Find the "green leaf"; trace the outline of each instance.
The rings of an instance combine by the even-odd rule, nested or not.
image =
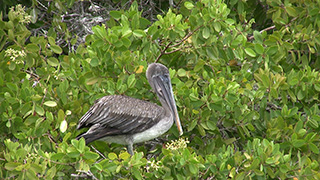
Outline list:
[[[225,20],[225,24],[226,23],[230,25],[233,25],[235,22],[236,21],[230,18],[229,18]]]
[[[189,165],[189,169],[192,174],[197,174],[198,173],[198,169],[196,165],[191,163]]]
[[[9,29],[14,29],[14,25],[12,21],[9,21],[5,23],[5,27]]]
[[[298,84],[299,81],[298,78],[294,77],[296,78],[288,79],[288,81],[289,85],[294,86],[297,84]]]
[[[9,70],[13,71],[14,69],[15,71],[16,64],[17,63],[11,62],[9,66]]]
[[[57,106],[57,103],[54,101],[48,101],[44,102],[44,105],[49,107],[53,107]]]
[[[65,142],[70,138],[71,134],[69,131],[68,134],[67,132],[63,138],[63,142]]]
[[[50,36],[48,36],[48,41],[50,45],[56,45],[55,40],[55,38]]]
[[[116,40],[113,44],[114,46],[119,48],[119,47],[123,46],[123,42],[120,40]]]
[[[246,175],[244,172],[241,172],[237,174],[235,178],[235,180],[241,180],[245,179]]]
[[[136,82],[135,75],[136,74],[131,74],[128,78],[127,82],[128,88],[133,88]]]
[[[47,120],[52,121],[54,119],[53,116],[52,112],[48,112],[47,110],[46,115]]]
[[[319,92],[320,90],[320,84],[314,84],[314,86],[315,90]]]
[[[269,88],[270,84],[270,80],[268,76],[266,74],[262,74],[261,79],[264,86],[264,87]]]
[[[206,134],[206,133],[202,126],[198,125],[197,127],[199,132],[201,136],[205,136]]]
[[[254,39],[259,43],[263,43],[263,38],[260,32],[256,31],[254,31],[253,35],[254,33]]]
[[[210,29],[207,27],[205,27],[202,32],[203,38],[208,39],[210,36]]]
[[[61,109],[59,109],[58,114],[58,122],[60,122],[64,120],[65,116],[65,114],[63,110]]]
[[[259,54],[263,54],[264,50],[264,47],[260,44],[256,44],[254,45],[255,51]]]
[[[271,56],[275,54],[279,51],[279,47],[277,46],[269,46],[267,49],[266,54],[270,55]]]
[[[242,35],[238,35],[232,42],[232,46],[235,47],[236,47],[240,44],[243,43],[244,38],[243,37]]]
[[[59,63],[61,62],[57,61],[59,60],[54,57],[50,57],[50,59],[49,57],[47,61],[50,66],[54,66],[55,67],[61,64]]]
[[[189,123],[188,130],[189,131],[193,130],[196,126],[198,122],[195,118],[194,120],[191,121],[191,123]]]
[[[269,176],[273,179],[275,178],[275,174],[272,168],[271,167],[267,167],[266,169]]]
[[[60,130],[63,134],[67,129],[68,127],[68,124],[66,120],[63,120],[60,124]]]
[[[187,9],[191,10],[194,6],[191,2],[187,1],[184,3],[184,5]]]
[[[33,52],[36,53],[40,50],[39,46],[36,45],[36,44],[30,43],[32,44],[29,44],[25,47],[27,51]]]
[[[92,58],[90,62],[90,65],[93,67],[95,67],[99,65],[99,59],[95,57],[96,58]]]
[[[34,101],[38,101],[42,99],[43,97],[37,94],[33,95],[32,94],[31,99]]]
[[[51,45],[50,48],[53,52],[57,54],[61,54],[62,52],[62,48],[61,50],[60,46],[56,45]]]
[[[8,32],[8,36],[9,40],[13,41],[15,37],[14,34],[13,30],[11,29],[9,29]]]
[[[256,57],[256,54],[253,49],[249,48],[245,48],[245,50],[246,54],[247,54],[252,57]]]
[[[45,112],[43,108],[37,104],[36,103],[35,108],[36,113],[40,115],[41,116],[43,116]]]
[[[303,146],[304,144],[305,146],[305,141],[301,139],[296,139],[292,141],[292,145],[297,148],[299,148]]]
[[[278,98],[278,91],[273,87],[270,88],[270,93],[273,98]]]
[[[76,158],[80,157],[80,153],[77,151],[74,151],[67,153],[67,156],[71,158]]]
[[[289,15],[289,16],[296,17],[298,15],[295,9],[293,8],[295,7],[285,7],[286,10]]]
[[[11,171],[16,170],[14,169],[21,165],[21,163],[15,162],[10,162],[6,163],[4,168],[8,170],[9,171]]]
[[[109,13],[111,17],[112,17],[117,20],[119,20],[121,17],[122,13],[119,11],[110,11]]]
[[[206,63],[202,60],[198,60],[197,64],[196,65],[193,70],[196,72],[197,72],[203,69],[203,68],[205,64]]]
[[[296,102],[297,100],[297,99],[294,93],[289,89],[287,91],[289,95],[293,102]]]
[[[319,154],[319,149],[315,144],[311,143],[309,143],[309,149],[312,149],[310,150],[316,154]]]
[[[206,123],[208,128],[213,131],[216,129],[216,124],[212,121],[208,120],[207,123]]]
[[[183,69],[179,69],[177,73],[177,75],[181,77],[185,77],[186,75],[186,71]]]
[[[51,160],[55,161],[60,160],[66,155],[63,153],[56,153],[51,156]]]
[[[28,67],[30,67],[34,66],[35,62],[35,59],[29,56],[27,56],[26,60],[25,58],[26,62],[26,66]]]
[[[133,35],[139,38],[147,36],[146,35],[146,34],[143,30],[137,29],[133,31]]]
[[[308,125],[313,128],[316,129],[319,127],[318,123],[314,118],[310,118],[308,121]]]
[[[259,168],[260,160],[258,159],[254,159],[252,163],[251,164],[250,169],[253,169],[251,170],[258,168]]]
[[[54,179],[54,178],[56,175],[56,171],[57,171],[55,166],[54,166],[48,170],[46,174],[46,179]]]
[[[123,152],[119,154],[119,158],[125,160],[129,159],[131,157],[129,153],[126,151],[124,152]]]
[[[220,32],[221,30],[221,26],[220,22],[217,21],[213,23],[214,28],[216,32]]]
[[[107,44],[101,39],[99,39],[97,40],[92,43],[92,47],[98,48],[103,47],[105,47],[103,46],[107,47]]]
[[[15,92],[19,91],[18,90],[18,86],[16,84],[9,82],[5,85],[9,88],[9,89]]]
[[[84,139],[82,137],[78,142],[78,147],[77,148],[80,153],[83,153],[85,149],[86,143]]]
[[[253,170],[256,175],[259,176],[263,176],[264,174],[264,172],[260,170],[256,169]]]
[[[229,139],[225,139],[224,142],[224,143],[228,145],[234,143],[236,140],[236,138],[227,138]]]
[[[299,90],[297,96],[298,100],[300,100],[304,99],[305,95],[305,93],[301,90]]]
[[[142,177],[141,173],[137,167],[132,167],[132,172],[135,178],[139,179],[138,180],[142,179]]]
[[[289,165],[283,164],[281,165],[280,166],[280,170],[282,173],[286,173],[291,169],[287,166]]]
[[[112,152],[113,153],[109,153],[108,156],[108,157],[110,160],[114,160],[118,158],[116,154]]]
[[[124,38],[121,38],[122,43],[125,47],[129,48],[131,44],[131,42],[128,38],[122,37]]]
[[[96,153],[90,151],[86,151],[84,154],[84,158],[89,159],[95,160],[99,158],[99,155]]]

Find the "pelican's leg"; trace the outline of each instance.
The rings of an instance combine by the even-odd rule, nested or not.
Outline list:
[[[131,142],[129,145],[128,143],[127,149],[128,153],[132,156],[134,155],[133,149],[133,145]]]

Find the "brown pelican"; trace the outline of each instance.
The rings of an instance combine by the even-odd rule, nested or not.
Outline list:
[[[82,117],[79,121],[77,128],[78,129],[89,127],[88,131],[78,136],[77,139],[84,138],[87,144],[98,139],[111,143],[127,145],[127,149],[130,154],[133,155],[133,144],[147,141],[155,138],[167,132],[171,127],[174,121],[181,136],[183,133],[182,127],[179,118],[172,90],[171,82],[168,69],[164,65],[157,63],[149,64],[146,74],[149,83],[157,95],[162,105],[162,106],[142,100],[120,95],[112,95],[103,97],[97,100],[93,106]]]

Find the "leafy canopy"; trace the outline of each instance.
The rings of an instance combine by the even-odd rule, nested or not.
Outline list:
[[[67,24],[55,16],[52,26],[44,35],[35,35],[32,28],[40,24],[34,16],[40,3],[26,9],[19,5],[13,6],[7,14],[1,14],[0,29],[0,120],[1,130],[0,177],[6,179],[56,179],[86,176],[102,179],[209,179],[320,179],[319,167],[320,119],[319,103],[320,81],[319,69],[320,23],[319,13],[320,3],[315,1],[280,1],[276,0],[264,1],[237,1],[205,0],[203,1],[183,1],[174,8],[156,16],[156,20],[145,18],[134,1],[128,10],[110,11],[108,22],[91,28],[93,33],[87,36],[84,43],[78,44],[76,50],[69,49],[60,43],[61,34],[65,34],[63,40],[71,45],[76,45],[77,38],[70,36]],[[157,61],[169,67],[180,117],[185,130],[184,136],[178,140],[178,131],[174,128],[161,139],[167,142],[165,147],[160,143],[148,143],[136,146],[134,156],[130,157],[123,146],[96,141],[91,148],[85,144],[84,139],[74,140],[77,134],[76,127],[78,120],[90,107],[96,99],[109,94],[122,94],[141,99],[157,102],[156,98],[151,91],[144,74],[148,63]],[[74,5],[74,1],[67,2],[67,6],[58,0],[56,6],[50,6],[51,10],[62,14]]]

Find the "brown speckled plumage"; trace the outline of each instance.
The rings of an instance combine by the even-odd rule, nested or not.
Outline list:
[[[82,135],[87,139],[86,142],[88,143],[101,138],[105,136],[109,136],[118,135],[128,134],[128,135],[144,131],[157,123],[164,115],[164,109],[156,104],[126,96],[118,95],[111,95],[100,98],[79,121],[79,123],[77,127],[78,129],[86,127],[90,127],[95,124],[100,124],[100,127],[96,133],[92,134],[86,138],[85,134]]]

